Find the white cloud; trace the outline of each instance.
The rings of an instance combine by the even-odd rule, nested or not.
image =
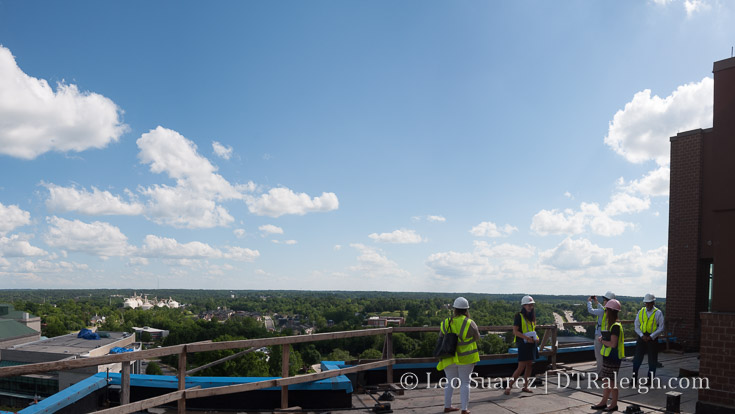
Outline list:
[[[634,180],[626,184],[622,176],[619,180],[619,186],[624,190],[633,193],[637,193],[646,196],[669,196],[670,180],[670,167],[662,166],[655,170],[651,171],[639,180]]]
[[[429,268],[439,277],[458,278],[487,278],[494,274],[496,269],[491,263],[490,258],[486,256],[476,254],[472,252],[460,252],[451,251],[445,252],[434,253],[429,256],[426,263]]]
[[[643,199],[624,193],[617,193],[612,196],[610,201],[604,209],[604,213],[608,215],[613,216],[620,214],[624,214],[637,213],[646,210],[650,208],[650,200],[647,198]]]
[[[225,258],[238,261],[247,262],[252,262],[260,256],[259,250],[253,250],[248,248],[236,247],[226,247],[227,251],[224,255]]]
[[[482,222],[468,231],[473,235],[477,237],[502,237],[510,235],[513,232],[518,230],[517,228],[508,224],[502,227],[498,227],[495,223],[491,222]]]
[[[312,212],[326,212],[338,209],[339,204],[337,196],[333,193],[324,193],[320,196],[312,198],[308,195],[304,193],[297,194],[288,188],[281,187],[271,189],[269,192],[258,197],[250,196],[246,197],[246,202],[251,213],[263,216],[278,217],[287,214],[303,215]]]
[[[157,223],[186,228],[208,228],[228,225],[235,220],[224,207],[217,202],[243,198],[242,191],[252,191],[255,187],[253,183],[235,186],[230,183],[220,175],[215,173],[217,169],[205,158],[198,154],[196,145],[175,131],[160,126],[144,134],[137,141],[140,163],[150,164],[150,170],[155,173],[165,173],[176,182],[176,186],[160,185],[139,189],[142,194],[150,197],[147,210],[149,217]]]
[[[277,226],[269,224],[265,225],[263,225],[258,228],[263,234],[263,236],[273,234],[284,234],[284,230],[281,228]]]
[[[2,235],[15,229],[15,228],[30,224],[30,213],[21,209],[16,205],[12,205],[6,206],[0,203],[0,235]]]
[[[442,216],[433,215],[429,215],[426,219],[430,222],[445,222],[446,220],[446,218]]]
[[[147,258],[139,257],[133,257],[129,259],[128,264],[131,266],[146,266],[149,264],[149,260]]]
[[[82,252],[102,257],[123,256],[133,253],[135,248],[127,244],[127,237],[116,227],[108,223],[95,221],[91,223],[87,223],[77,220],[68,220],[54,216],[46,219],[49,224],[48,232],[44,238],[47,245],[70,251]]]
[[[71,151],[79,152],[92,148],[102,148],[117,140],[128,128],[121,120],[122,111],[112,100],[96,93],[88,92],[80,92],[77,86],[73,84],[58,83],[55,92],[49,85],[47,81],[29,76],[19,68],[9,49],[0,46],[0,120],[0,153],[23,159],[33,159],[48,151],[66,152]]]
[[[701,81],[680,86],[671,95],[663,99],[657,96],[651,97],[651,90],[646,90],[636,93],[631,101],[615,114],[604,142],[619,154],[634,163],[641,163],[648,160],[655,160],[661,167],[669,164],[670,138],[679,132],[699,128],[705,128],[712,125],[713,102],[713,78],[705,78]]]
[[[230,146],[226,146],[216,141],[213,141],[212,144],[214,154],[228,161],[231,157],[234,149]]]
[[[333,249],[336,251],[338,251],[342,249],[342,246],[338,244],[336,245],[335,245]]]
[[[686,12],[688,17],[691,17],[695,13],[705,11],[710,9],[711,7],[709,4],[702,0],[685,0],[684,4]]]
[[[9,237],[0,237],[0,257],[22,257],[43,256],[47,254],[43,249],[33,246],[25,239],[18,235],[12,235]]]
[[[273,239],[275,240],[270,240],[275,244],[279,244],[294,245],[298,243],[296,240],[291,240],[293,239],[282,241],[277,240]]]
[[[211,197],[204,196],[185,187],[172,187],[164,185],[157,185],[152,187],[145,188],[140,190],[143,195],[150,197],[146,211],[146,216],[154,222],[179,228],[186,228],[195,229],[199,228],[224,227],[235,221],[224,206],[218,205]]]
[[[196,241],[182,244],[172,238],[168,238],[151,235],[147,235],[139,254],[144,257],[171,258],[193,258],[197,259],[204,258],[221,258],[223,255],[221,251],[210,246],[208,244]]]
[[[246,234],[246,233],[245,229],[239,228],[233,230],[233,234],[238,238],[244,238]]]
[[[582,234],[589,229],[594,234],[604,236],[616,236],[624,233],[626,229],[635,227],[632,223],[613,219],[613,216],[629,213],[636,213],[650,208],[650,202],[648,198],[643,199],[624,193],[617,193],[612,196],[611,200],[602,211],[597,203],[581,203],[579,212],[571,209],[566,209],[562,212],[555,210],[542,210],[532,218],[531,230],[542,236],[553,234],[572,235]]]
[[[518,259],[527,259],[533,257],[536,253],[536,248],[530,245],[522,246],[506,243],[498,245],[491,245],[485,241],[474,241],[475,251],[477,255],[486,257],[507,259],[511,258]]]
[[[564,194],[565,197],[572,199],[574,198],[572,194],[568,191],[567,190]]]
[[[350,271],[357,272],[367,277],[409,277],[410,273],[400,268],[397,263],[389,259],[377,249],[360,244],[350,244],[350,246],[358,250],[360,254],[357,259],[358,264],[349,268]]]
[[[581,239],[575,240],[570,238],[566,238],[558,245],[555,248],[545,251],[539,253],[540,263],[561,270],[568,270],[586,268],[606,265],[611,262],[613,255],[613,250],[609,248],[602,248],[592,243],[586,239]]]
[[[382,234],[373,233],[368,236],[372,239],[378,242],[390,243],[403,244],[413,244],[420,243],[423,241],[422,237],[413,230],[399,229],[401,230],[396,230],[390,233],[380,233]]]
[[[136,142],[140,150],[139,157],[141,163],[150,164],[150,170],[155,173],[164,173],[177,181],[177,185],[190,189],[194,192],[210,196],[216,200],[239,199],[243,197],[238,190],[220,175],[215,173],[216,169],[208,160],[197,153],[197,147],[194,143],[175,131],[158,126],[157,128],[142,135]]]
[[[128,203],[122,200],[119,195],[114,195],[107,191],[101,191],[92,186],[92,193],[85,189],[79,190],[73,187],[63,187],[52,184],[43,184],[49,190],[49,197],[46,201],[46,206],[51,210],[64,212],[75,211],[89,215],[138,215],[143,213],[144,205],[134,201]]]

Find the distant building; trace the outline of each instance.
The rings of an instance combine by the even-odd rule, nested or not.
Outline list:
[[[111,349],[116,347],[127,348],[135,348],[134,335],[118,332],[110,332],[108,337],[104,337],[98,340],[91,340],[78,338],[76,333],[64,335],[14,346],[6,349],[0,349],[0,366],[8,366],[102,356],[109,354]],[[80,381],[98,372],[104,372],[108,369],[112,372],[121,372],[121,363],[80,368],[71,370],[13,377],[0,378],[0,405],[19,406],[27,403],[38,397],[47,397]],[[140,362],[132,364],[131,373],[140,373]]]
[[[666,327],[687,349],[700,351],[700,376],[709,379],[709,387],[698,392],[697,413],[735,413],[735,365],[730,360],[731,348],[735,341],[735,303],[732,299],[735,285],[735,161],[735,58],[714,62],[714,111],[712,128],[682,132],[671,138],[668,262],[667,266]]]
[[[41,318],[22,311],[16,311],[12,304],[0,304],[0,319],[8,319],[13,320],[26,326],[38,332],[41,332]]]
[[[372,316],[367,319],[367,326],[379,327],[398,326],[403,326],[405,323],[405,317],[394,317]]]
[[[145,326],[146,327],[134,327],[132,328],[135,333],[138,334],[145,332],[150,334],[153,341],[161,340],[169,335],[169,330],[164,330],[158,329]]]

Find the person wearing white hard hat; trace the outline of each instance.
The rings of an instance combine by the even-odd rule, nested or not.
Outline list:
[[[536,319],[534,307],[535,301],[531,296],[527,295],[521,299],[522,308],[519,313],[515,316],[513,327],[514,341],[517,345],[518,355],[518,366],[507,386],[504,392],[505,395],[509,395],[515,382],[522,373],[524,377],[522,392],[533,393],[528,387],[528,379],[532,370],[532,366],[537,354],[537,350],[538,336],[535,331]],[[520,342],[516,340],[520,338]]]
[[[598,317],[594,335],[595,340],[594,345],[597,368],[598,379],[602,373],[603,363],[603,359],[600,352],[602,344],[598,341],[596,339],[600,337],[601,331],[606,322],[604,305],[610,300],[615,298],[615,294],[611,291],[607,291],[602,297],[603,301],[600,303],[595,295],[589,297],[587,303],[587,309],[589,313]]]
[[[602,344],[601,351],[603,358],[603,368],[601,376],[603,391],[602,400],[596,405],[591,406],[592,409],[601,410],[607,412],[617,411],[619,390],[617,386],[617,379],[622,359],[625,357],[624,342],[624,332],[621,324],[618,320],[618,314],[621,309],[620,303],[615,299],[610,299],[605,306],[605,324],[602,328],[603,334],[595,340]],[[609,405],[607,404],[609,398],[611,400]]]
[[[454,316],[443,321],[440,326],[441,336],[450,333],[456,333],[458,340],[455,355],[439,359],[437,370],[443,370],[448,381],[444,389],[444,413],[461,410],[451,405],[452,394],[457,383],[459,384],[462,414],[469,414],[470,377],[476,363],[480,361],[478,344],[480,337],[479,330],[475,322],[469,318],[469,302],[463,297],[457,297],[453,304]]]
[[[651,378],[655,376],[658,360],[658,356],[657,339],[664,329],[664,318],[663,314],[659,309],[655,307],[655,297],[652,293],[647,293],[643,300],[645,307],[641,308],[635,320],[635,331],[638,336],[635,351],[633,362],[633,377],[634,385],[638,380],[638,371],[646,354],[648,355],[648,377]]]

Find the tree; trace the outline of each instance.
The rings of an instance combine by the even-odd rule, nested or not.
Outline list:
[[[366,350],[359,355],[359,359],[381,359],[382,357],[382,352],[376,349],[371,348]]]
[[[150,375],[163,375],[163,373],[160,367],[156,362],[152,361],[148,363],[148,364],[145,371],[145,374]]]
[[[336,348],[327,356],[326,360],[333,361],[348,361],[353,359],[349,352],[341,349],[340,348]]]

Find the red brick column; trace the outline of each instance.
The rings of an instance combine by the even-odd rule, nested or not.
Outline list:
[[[735,370],[735,313],[711,313],[705,312],[701,314],[702,330],[702,337],[700,345],[700,377],[709,379],[709,389],[700,389],[698,397],[697,412],[735,412],[735,379],[732,375]]]
[[[672,332],[686,349],[695,350],[699,345],[699,322],[698,313],[707,310],[705,303],[703,309],[698,293],[702,291],[703,286],[698,275],[701,270],[699,259],[699,240],[701,231],[702,193],[702,153],[704,132],[700,129],[680,134],[671,138],[671,155],[669,232],[667,274],[666,311],[665,319],[667,332]]]

